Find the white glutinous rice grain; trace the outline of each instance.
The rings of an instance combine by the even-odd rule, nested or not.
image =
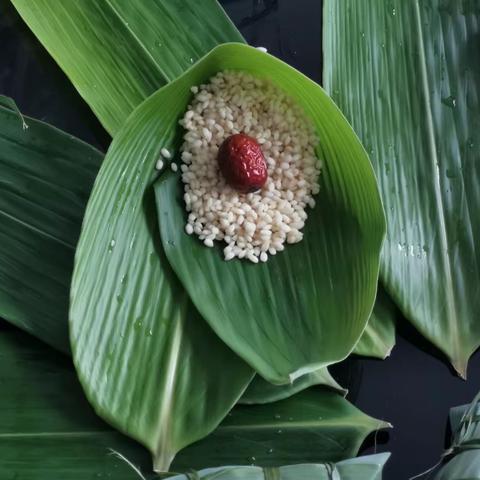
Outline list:
[[[170,151],[166,148],[162,148],[161,150],[161,154],[164,158],[169,159],[171,159],[171,155]]]
[[[267,48],[260,46],[255,48],[258,48],[256,49],[264,53],[267,53],[268,52]]]
[[[307,219],[307,209],[315,206],[314,196],[319,192],[318,180],[321,164],[315,153],[318,140],[313,124],[300,107],[286,94],[269,81],[236,71],[225,71],[217,74],[206,84],[191,88],[194,98],[180,122],[185,129],[184,140],[181,150],[182,165],[181,170],[185,189],[184,196],[186,209],[189,214],[185,232],[199,236],[207,247],[212,247],[215,240],[224,242],[224,259],[243,258],[255,263],[268,261],[268,257],[284,250],[286,244],[297,243],[303,239],[302,229]],[[227,185],[218,168],[217,157],[218,150],[223,141],[231,135],[243,131],[259,142],[268,167],[268,178],[261,190],[249,194],[240,193]]]
[[[172,162],[170,166],[171,166],[171,170],[174,172],[177,172],[178,170],[178,165],[174,162]]]
[[[162,159],[158,159],[155,165],[156,170],[162,170],[164,166],[164,163]]]

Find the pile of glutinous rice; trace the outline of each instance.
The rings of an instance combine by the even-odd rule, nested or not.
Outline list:
[[[216,240],[225,242],[224,255],[226,261],[235,257],[247,259],[255,263],[267,261],[268,256],[283,250],[286,242],[291,244],[301,241],[303,237],[302,229],[307,219],[306,207],[314,208],[315,202],[313,196],[319,192],[318,180],[321,164],[314,152],[318,141],[313,125],[299,106],[281,90],[268,81],[237,71],[223,71],[211,78],[210,83],[192,88],[194,98],[180,123],[186,129],[182,151],[182,179],[185,185],[184,202],[189,215],[185,229],[188,234],[196,234],[207,247],[212,247]],[[231,187],[220,172],[217,156],[221,145],[228,137],[241,132],[255,139],[262,151],[269,175],[261,189],[252,193],[242,193]]]

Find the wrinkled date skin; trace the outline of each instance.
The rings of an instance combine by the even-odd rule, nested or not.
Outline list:
[[[255,139],[245,134],[240,133],[229,136],[224,140],[219,149],[217,158],[220,170],[226,181],[231,187],[242,193],[252,193],[262,188],[268,178],[267,165],[261,147]]]

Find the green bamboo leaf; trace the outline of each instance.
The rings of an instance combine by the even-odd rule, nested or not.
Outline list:
[[[379,287],[376,299],[375,305],[366,328],[362,336],[356,346],[353,352],[358,355],[374,357],[384,359],[389,356],[395,344],[395,329],[396,307],[388,295],[380,285]]]
[[[149,453],[138,444],[117,432],[97,417],[84,397],[70,360],[29,336],[0,322],[0,383],[2,387],[0,398],[0,478],[4,479],[41,480],[56,478],[64,480],[82,480],[100,477],[133,480],[138,478],[126,462],[111,454],[112,448],[142,470],[144,476],[151,477],[151,462]],[[232,465],[252,462],[251,457],[258,455],[258,464],[316,461],[332,461],[355,455],[362,440],[371,430],[384,426],[381,422],[364,415],[340,396],[318,389],[308,398],[288,400],[280,403],[280,410],[263,407],[237,407],[213,434],[181,452],[173,466],[178,472],[218,465],[224,462]],[[303,426],[296,429],[288,419],[293,417]],[[261,434],[262,441],[254,435],[256,427]],[[290,445],[298,442],[300,447],[291,451]]]
[[[450,410],[450,423],[453,434],[452,443],[451,447],[445,452],[444,456],[451,456],[450,460],[440,469],[435,477],[435,480],[471,480],[480,479],[480,392],[473,400],[471,404],[455,407]]]
[[[243,479],[248,480],[296,480],[300,479],[305,480],[330,480],[333,478],[340,480],[381,480],[383,467],[391,454],[388,453],[374,455],[356,458],[342,461],[335,464],[307,464],[291,465],[275,468],[263,468],[251,466],[230,466],[207,469],[197,472],[195,478],[207,480],[239,480]],[[194,474],[171,477],[171,480],[191,480]]]
[[[440,469],[434,478],[434,480],[480,480],[480,450],[471,450],[469,451],[465,451],[460,453],[454,457],[445,465]]]
[[[304,374],[343,359],[350,353],[363,331],[374,302],[378,269],[378,257],[384,233],[384,220],[374,176],[367,158],[355,135],[334,104],[319,86],[276,58],[240,44],[219,46],[180,78],[150,98],[144,105],[142,119],[150,137],[154,137],[157,127],[156,117],[168,94],[177,98],[177,119],[190,99],[189,86],[204,82],[218,70],[237,69],[268,77],[292,96],[313,120],[320,138],[319,154],[325,165],[321,178],[321,189],[315,209],[310,212],[303,242],[287,247],[285,252],[270,259],[267,263],[255,265],[236,260],[229,262],[223,260],[220,247],[206,248],[195,238],[185,233],[186,212],[183,203],[183,190],[178,174],[168,173],[162,174],[155,187],[162,242],[167,257],[198,310],[219,336],[263,377],[271,383],[285,384]],[[141,144],[133,153],[138,159]],[[169,146],[174,152],[177,146],[170,141]]]
[[[480,8],[476,2],[460,2],[455,0],[401,1],[371,0],[367,2],[326,0],[325,4],[324,27],[324,84],[352,123],[370,154],[380,186],[387,216],[387,238],[382,255],[381,275],[387,290],[406,316],[421,333],[446,354],[460,375],[465,376],[468,359],[480,344],[480,296],[477,291],[480,280],[480,216],[473,213],[479,209],[479,166],[478,157],[480,104],[476,93],[480,87],[480,70],[471,64],[480,30]]]
[[[239,401],[242,404],[261,404],[273,402],[287,398],[314,385],[322,385],[331,388],[339,393],[343,395],[347,395],[347,390],[341,387],[331,375],[327,368],[325,367],[316,371],[303,375],[290,384],[286,385],[274,385],[268,382],[258,375],[256,375]]]
[[[6,329],[4,324],[0,322],[0,382],[2,389],[0,400],[0,479],[18,478],[24,480],[43,480],[57,478],[68,480],[80,480],[111,475],[120,480],[132,480],[136,478],[131,469],[126,463],[111,455],[109,449],[118,451],[148,471],[150,460],[148,453],[139,445],[115,431],[96,416],[84,396],[70,360],[37,340],[12,328]]]
[[[69,351],[67,319],[69,288],[73,265],[73,258],[85,207],[95,176],[103,159],[103,154],[78,139],[44,123],[21,115],[13,101],[5,97],[0,97],[0,238],[0,316],[33,334],[55,347],[64,351]]]
[[[49,0],[12,0],[13,4],[29,27],[63,70],[110,134],[115,134],[134,108],[152,93],[178,76],[219,43],[244,40],[228,18],[216,0],[137,0],[133,2],[121,0],[91,0],[56,2]]]
[[[176,129],[177,119],[183,101],[171,92],[170,85],[165,88],[161,108],[145,118],[145,110],[139,109],[114,139],[99,173],[88,204],[77,252],[71,292],[70,331],[73,356],[80,379],[89,400],[99,415],[123,432],[138,440],[152,451],[156,470],[167,470],[175,454],[187,445],[203,437],[214,429],[240,397],[254,373],[218,339],[193,308],[165,258],[158,235],[152,184],[155,161],[161,148],[171,142]],[[154,134],[145,127],[151,125],[150,118],[154,119]]]
[[[204,440],[197,442],[178,454],[172,468],[199,468],[231,464],[231,453],[224,447],[232,442],[238,464],[255,464],[263,466],[275,466],[294,463],[337,461],[355,456],[364,440],[369,434],[377,430],[391,427],[388,423],[368,416],[356,408],[340,395],[326,388],[317,387],[306,390],[287,399],[264,405],[238,405],[215,432]]]

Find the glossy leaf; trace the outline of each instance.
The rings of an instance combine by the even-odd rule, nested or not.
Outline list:
[[[332,389],[345,396],[347,394],[347,390],[341,387],[331,375],[327,368],[322,368],[318,370],[304,375],[287,385],[274,385],[268,382],[258,375],[256,375],[239,401],[242,404],[261,404],[273,402],[287,398],[314,385],[321,385]]]
[[[78,139],[42,122],[21,115],[11,99],[0,96],[0,316],[42,339],[51,345],[64,351],[69,351],[67,318],[70,280],[72,272],[74,253],[86,204],[96,174],[103,159],[103,154]]]
[[[381,275],[387,290],[406,316],[420,332],[446,354],[460,375],[465,376],[468,358],[480,343],[480,296],[477,288],[480,283],[480,216],[475,214],[480,205],[478,146],[480,142],[480,105],[477,93],[480,87],[480,70],[473,61],[480,29],[480,8],[476,2],[460,2],[456,0],[394,1],[373,0],[368,2],[327,0],[325,4],[324,27],[324,84],[352,124],[369,152],[380,186],[387,217],[387,235],[381,262]]]
[[[355,347],[353,353],[364,356],[374,357],[384,359],[389,356],[395,344],[395,322],[397,311],[396,307],[392,301],[380,285],[379,287],[373,311],[371,315],[364,333]]]
[[[101,476],[129,480],[139,478],[125,462],[111,455],[109,449],[114,449],[143,471],[150,479],[151,463],[149,453],[138,444],[117,432],[98,418],[84,397],[69,359],[52,350],[37,340],[0,322],[0,383],[2,387],[0,398],[0,478],[7,479],[16,476],[23,480],[42,480],[56,478],[67,480],[82,480]],[[182,451],[175,461],[174,470],[187,471],[225,463],[233,465],[252,462],[250,457],[257,455],[258,463],[286,464],[290,461],[330,461],[355,455],[362,440],[372,429],[383,427],[382,423],[363,414],[338,395],[316,389],[306,397],[279,402],[279,410],[264,407],[236,407],[231,414],[212,434]],[[289,444],[300,444],[292,451]],[[255,434],[256,427],[261,435],[257,438]],[[332,438],[339,438],[340,442],[332,442]]]
[[[232,448],[235,453],[236,464],[256,464],[262,466],[275,466],[295,463],[337,461],[355,456],[364,440],[369,434],[377,430],[390,427],[388,423],[365,415],[340,395],[326,388],[317,387],[306,390],[287,399],[264,405],[238,405],[215,432],[205,439],[190,446],[178,455],[171,469],[198,468],[232,464]]]
[[[40,41],[61,67],[109,133],[114,135],[135,107],[156,90],[178,76],[219,43],[244,40],[220,7],[216,0],[137,0],[133,1],[117,0],[91,0],[56,2],[49,0],[11,0],[15,7]]]
[[[330,480],[333,478],[337,480],[381,480],[383,467],[388,459],[390,454],[385,453],[375,455],[356,458],[342,461],[335,464],[307,464],[291,465],[280,467],[263,468],[251,466],[230,466],[213,468],[195,472],[195,478],[209,480],[263,480],[267,479],[290,480]],[[180,475],[172,477],[172,480],[190,480],[194,474],[188,475]]]
[[[162,101],[160,110],[149,100],[130,119],[115,137],[102,165],[89,201],[77,250],[71,293],[70,330],[73,357],[82,384],[89,400],[99,415],[120,430],[146,445],[153,453],[156,470],[167,470],[175,454],[187,445],[205,436],[216,427],[242,394],[254,374],[251,369],[224,345],[195,311],[165,258],[158,234],[152,185],[155,163],[161,148],[169,145],[174,137],[181,100],[171,93],[171,84],[161,91]]]
[[[238,69],[269,78],[289,93],[313,120],[320,138],[318,152],[325,164],[321,178],[321,191],[317,199],[317,207],[311,211],[304,232],[304,240],[270,259],[267,263],[254,265],[240,260],[224,262],[220,246],[208,249],[196,238],[185,233],[186,212],[183,203],[183,189],[179,174],[162,174],[155,187],[162,243],[168,259],[199,311],[222,340],[244,359],[266,380],[275,384],[285,384],[304,374],[343,359],[350,353],[364,329],[374,301],[376,289],[378,258],[384,232],[384,220],[375,180],[368,159],[353,132],[333,103],[320,87],[281,61],[256,49],[238,44],[219,46],[181,77],[149,99],[143,106],[145,127],[151,136],[155,135],[155,116],[167,95],[174,96],[178,102],[177,117],[181,115],[190,99],[189,87],[204,81],[219,70]]]

